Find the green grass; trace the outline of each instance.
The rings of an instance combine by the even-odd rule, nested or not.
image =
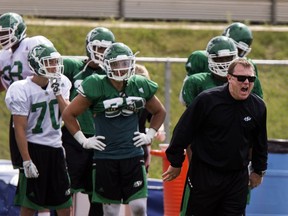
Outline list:
[[[181,28],[177,29],[148,29],[114,28],[109,28],[114,32],[117,41],[123,42],[130,46],[134,52],[140,51],[139,57],[187,57],[193,51],[197,49],[205,49],[206,45],[211,38],[220,34],[223,31],[209,30],[190,30]],[[288,139],[288,134],[286,131],[288,128],[288,120],[287,116],[288,112],[288,100],[287,87],[288,73],[286,67],[282,66],[258,66],[259,76],[261,81],[268,112],[267,126],[268,128],[268,138],[275,138]],[[93,27],[78,27],[67,26],[63,27],[57,26],[28,26],[27,35],[43,35],[51,40],[62,55],[85,55],[85,36]],[[248,56],[253,59],[286,59],[288,55],[288,49],[286,49],[288,38],[288,32],[274,32],[254,31],[254,41],[252,47],[252,51]],[[170,91],[171,99],[171,114],[170,131],[171,133],[184,108],[178,101],[178,96],[185,73],[184,64],[176,63],[172,65],[171,87]],[[0,94],[1,99],[0,124],[0,159],[9,159],[8,136],[9,114],[4,103],[4,93]],[[150,72],[151,78],[157,82],[160,87],[157,95],[164,103],[164,65],[161,63],[144,63]],[[156,178],[160,178],[162,171],[162,158],[153,156],[149,177]],[[159,149],[158,144],[156,141],[152,146],[153,149]]]

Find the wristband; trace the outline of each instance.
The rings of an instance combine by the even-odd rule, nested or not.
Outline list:
[[[73,136],[75,140],[78,140],[76,141],[82,145],[83,145],[83,144],[86,140],[87,139],[81,130],[80,130],[76,132]]]
[[[157,131],[153,128],[149,128],[149,129],[146,134],[148,136],[152,139],[153,139]]]

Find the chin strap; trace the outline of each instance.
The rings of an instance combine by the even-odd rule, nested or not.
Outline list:
[[[74,79],[84,72],[85,72],[87,67],[88,67],[89,63],[93,61],[94,60],[89,60],[81,71],[74,76],[73,79]]]

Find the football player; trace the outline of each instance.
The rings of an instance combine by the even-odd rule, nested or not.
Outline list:
[[[233,41],[229,38],[225,36],[218,36],[213,38],[208,42],[206,50],[208,58],[208,62],[209,72],[197,73],[192,75],[187,78],[183,86],[182,96],[186,106],[189,106],[196,96],[204,90],[217,86],[222,85],[227,81],[227,70],[229,65],[237,56],[237,50],[236,46]]]
[[[253,35],[251,30],[249,29],[247,25],[244,24],[239,22],[236,22],[229,25],[229,26],[225,28],[222,34],[224,36],[226,36],[232,39],[236,46],[238,51],[238,56],[242,58],[246,56],[250,53],[252,48],[251,47],[253,39]]]
[[[26,31],[27,27],[22,17],[18,14],[9,12],[4,14],[0,16],[0,46],[2,49],[0,52],[0,91],[5,91],[15,81],[24,79],[28,76],[34,75],[33,74],[28,65],[28,52],[34,47],[39,44],[46,44],[50,46],[54,45],[46,38],[42,36],[26,37]],[[16,168],[21,167],[23,162],[20,154],[18,150],[15,138],[13,125],[11,118],[10,124],[9,137],[10,155],[13,167]]]
[[[115,36],[110,30],[104,27],[96,27],[87,34],[86,41],[86,48],[87,58],[83,60],[72,58],[64,58],[64,73],[72,83],[72,87],[70,90],[70,102],[78,95],[77,89],[85,78],[93,74],[105,74],[105,71],[100,66],[103,61],[103,53],[111,44],[115,42]],[[79,144],[73,137],[64,125],[62,128],[62,137],[63,145],[66,151],[66,157],[71,183],[71,190],[73,194],[79,192],[90,193],[92,190],[92,164],[93,150],[82,148]],[[93,137],[95,132],[94,123],[91,110],[87,109],[86,111],[77,117],[80,126],[83,133],[86,137]],[[101,203],[90,203],[89,216],[102,216],[103,212]],[[89,200],[91,201],[91,196],[89,196]]]
[[[120,210],[120,203],[129,204],[131,210],[133,215],[143,216],[147,214],[147,184],[142,145],[147,145],[151,142],[155,134],[164,121],[166,113],[165,108],[155,95],[158,88],[156,83],[141,76],[134,75],[135,65],[135,56],[129,47],[122,43],[114,43],[104,51],[104,62],[103,67],[107,75],[93,74],[84,80],[78,90],[79,93],[65,110],[63,114],[63,118],[67,128],[83,148],[94,149],[93,165],[93,191],[92,202],[99,202],[103,203],[103,207],[104,215],[118,215]],[[95,136],[90,138],[86,137],[81,130],[76,118],[87,109],[92,110],[95,127]],[[150,126],[146,134],[138,132],[138,113],[145,107],[152,115]]]
[[[62,121],[61,114],[69,102],[69,92],[71,85],[70,81],[66,77],[62,75],[63,69],[62,57],[53,46],[49,46],[40,44],[34,47],[28,54],[28,58],[29,66],[33,75],[29,76],[22,80],[12,83],[8,89],[6,94],[5,101],[8,108],[12,113],[17,144],[23,161],[23,166],[21,166],[17,191],[15,198],[15,204],[21,206],[21,215],[26,216],[32,216],[36,211],[40,211],[46,209],[56,210],[58,215],[69,216],[72,203],[70,191],[70,182],[66,165],[64,150],[62,146],[61,135],[61,127]]]

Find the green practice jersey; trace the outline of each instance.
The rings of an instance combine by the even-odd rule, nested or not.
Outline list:
[[[199,73],[189,76],[184,83],[182,90],[182,96],[186,106],[189,106],[198,94],[207,89],[209,89],[218,86],[222,85],[227,82],[223,80],[216,79],[212,73],[209,73],[205,72],[203,73]],[[256,79],[252,93],[254,93],[260,97],[262,98],[262,92],[261,87],[259,90],[260,83],[258,79]]]
[[[225,81],[219,80],[214,78],[212,73],[202,72],[204,73],[199,73],[189,76],[185,82],[183,86],[182,95],[184,101],[187,107],[188,106],[189,106],[198,94],[207,89],[222,85],[227,82]]]
[[[183,85],[180,94],[180,101],[184,102],[188,106],[194,99],[198,94],[204,90],[224,84],[224,82],[217,80],[213,76],[208,66],[208,58],[205,50],[197,50],[193,52],[189,56],[185,65],[186,71],[187,71],[187,75],[183,82]],[[251,59],[247,59],[254,65],[255,74],[257,78],[254,84],[254,89],[253,87],[252,93],[258,94],[259,97],[263,98],[263,93],[260,81],[258,78],[258,70],[256,65]],[[189,78],[193,75],[196,77]],[[201,75],[197,75],[199,72]],[[207,74],[211,73],[210,75]]]
[[[95,73],[98,74],[105,74],[105,71],[104,71],[100,68],[96,70],[88,66],[86,68],[85,67],[86,62],[82,60],[74,58],[66,58],[63,60],[64,66],[64,75],[70,80],[72,84],[72,88],[70,90],[70,101],[71,101],[76,97],[78,93],[77,90],[80,85],[85,78]],[[81,127],[82,132],[85,134],[94,135],[95,131],[94,128],[94,124],[92,114],[90,110],[86,110],[86,111],[77,117],[77,119]],[[85,68],[84,72],[83,70]]]
[[[195,50],[197,51],[193,51],[188,58],[186,63],[185,66],[186,71],[188,76],[198,73],[203,72],[212,72],[209,70],[208,63],[208,58],[206,54],[206,50]],[[255,74],[258,78],[258,70],[256,65],[251,59],[247,59],[253,64],[255,70]]]
[[[101,151],[94,151],[94,158],[101,159],[123,159],[143,155],[143,151],[141,147],[135,147],[133,143],[134,132],[138,131],[138,112],[142,110],[145,106],[145,102],[152,98],[159,86],[154,82],[149,80],[142,76],[138,75],[134,75],[128,80],[124,89],[119,92],[111,83],[107,76],[94,74],[85,79],[77,91],[93,103],[90,107],[94,117],[95,127],[95,134],[96,136],[100,135],[105,137],[104,143],[106,144],[105,150]]]

